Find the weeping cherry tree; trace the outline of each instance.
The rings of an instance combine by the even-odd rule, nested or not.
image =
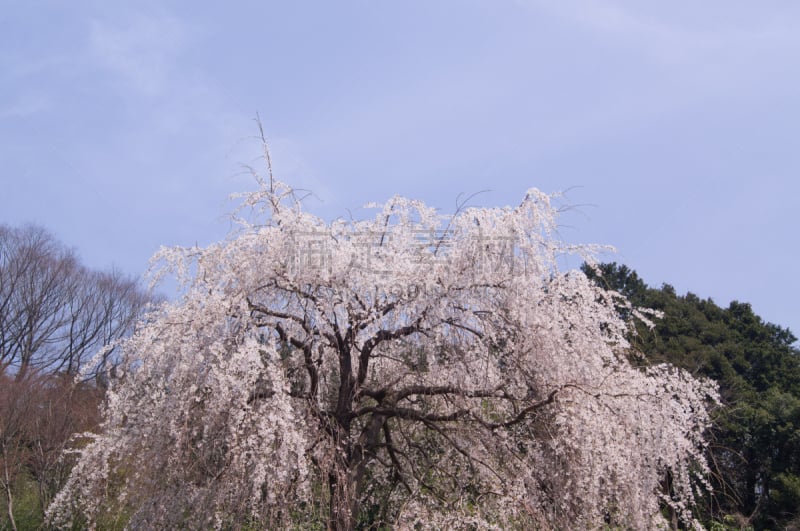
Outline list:
[[[124,521],[131,528],[325,528],[338,530],[386,526],[402,528],[597,528],[606,524],[648,529],[675,523],[698,527],[691,511],[699,489],[707,488],[703,432],[709,425],[708,407],[716,402],[716,387],[669,366],[634,367],[629,360],[636,355],[625,338],[632,328],[620,315],[649,318],[618,295],[598,288],[579,271],[559,271],[557,258],[566,253],[591,262],[595,247],[566,245],[555,237],[557,214],[550,197],[532,188],[517,207],[461,209],[447,217],[420,202],[398,197],[374,208],[374,218],[327,222],[304,211],[291,188],[268,175],[255,192],[243,195],[238,228],[224,241],[205,248],[164,248],[156,257],[163,273],[174,273],[185,286],[179,301],[162,304],[121,346],[123,363],[109,389],[101,433],[91,434],[66,485],[47,512],[54,526]]]

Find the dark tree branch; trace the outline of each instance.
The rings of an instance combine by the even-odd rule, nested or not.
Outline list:
[[[414,324],[405,326],[393,331],[385,330],[380,330],[371,338],[364,343],[361,349],[359,357],[358,380],[360,386],[366,379],[370,356],[374,349],[382,342],[402,338],[422,331],[420,325],[423,317],[419,317]]]

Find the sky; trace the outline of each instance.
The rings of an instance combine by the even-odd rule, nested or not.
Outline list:
[[[485,191],[472,199],[473,206],[517,205],[529,188],[564,193],[560,234],[566,241],[614,245],[618,252],[602,258],[628,264],[650,285],[670,284],[726,306],[731,300],[750,302],[761,317],[800,334],[800,286],[796,272],[800,239],[800,2],[671,1],[404,0],[187,2],[141,0],[136,2],[0,0],[0,224],[39,223],[76,250],[87,265],[141,274],[160,245],[205,245],[224,238],[230,229],[231,194],[256,188],[244,166],[260,164],[255,116],[261,117],[278,178],[315,194],[304,204],[323,218],[366,215],[360,206],[401,193],[452,213],[459,195]]]

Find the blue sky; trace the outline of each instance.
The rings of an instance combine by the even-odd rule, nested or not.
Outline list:
[[[633,267],[653,286],[665,282],[725,305],[732,299],[747,301],[766,319],[800,332],[800,292],[796,276],[800,219],[800,4],[793,2],[664,2],[491,0],[227,2],[137,2],[0,0],[0,224],[41,223],[78,251],[89,265],[141,273],[158,246],[205,244],[223,238],[229,228],[227,195],[254,187],[240,167],[258,157],[253,118],[258,111],[269,138],[278,177],[316,194],[307,207],[326,218],[358,212],[361,205],[400,193],[451,211],[459,194],[491,189],[473,202],[485,205],[516,204],[532,185],[548,192],[569,190],[565,203],[580,206],[562,218],[564,239],[615,245],[620,252],[611,258]]]

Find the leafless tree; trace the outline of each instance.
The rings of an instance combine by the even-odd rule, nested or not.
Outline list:
[[[116,271],[102,272],[92,270],[81,264],[74,251],[61,243],[44,228],[33,226],[16,228],[0,225],[0,499],[5,501],[8,525],[15,530],[14,507],[15,489],[23,480],[36,482],[41,508],[45,507],[54,493],[63,483],[71,468],[71,460],[62,456],[74,434],[95,428],[98,422],[98,407],[109,371],[115,362],[113,346],[117,340],[131,333],[151,298],[135,280]],[[79,374],[86,375],[84,383],[76,383],[75,378]]]
[[[116,271],[106,272],[93,271],[80,264],[74,251],[63,245],[44,229],[34,226],[15,228],[0,226],[0,373],[12,372],[21,380],[30,369],[76,374],[85,362],[101,348],[130,332],[149,299],[136,281]],[[109,350],[95,368],[102,372],[108,368]]]

